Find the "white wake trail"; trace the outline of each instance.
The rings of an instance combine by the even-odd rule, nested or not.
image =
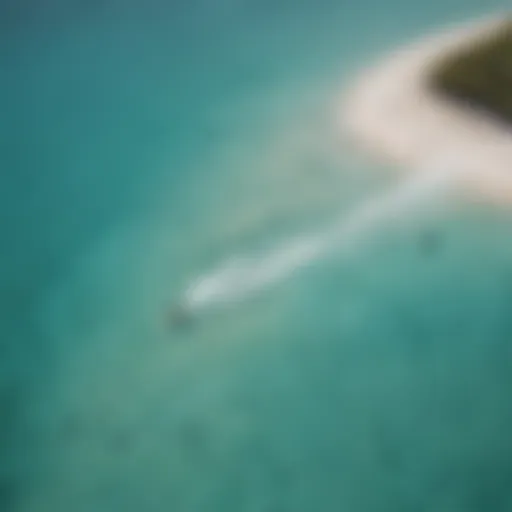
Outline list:
[[[446,158],[441,162],[432,162],[417,171],[408,179],[387,192],[365,201],[339,219],[327,230],[291,239],[265,254],[257,256],[234,256],[208,274],[200,276],[190,284],[186,291],[181,305],[192,313],[217,305],[241,301],[273,284],[288,278],[301,268],[308,265],[332,251],[350,247],[378,226],[391,220],[402,218],[408,213],[429,203],[431,199],[450,190],[450,186],[463,171],[454,159]]]

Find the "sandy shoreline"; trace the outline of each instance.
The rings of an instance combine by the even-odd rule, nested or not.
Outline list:
[[[493,29],[503,20],[504,14],[499,14],[479,21],[450,27],[434,35],[400,49],[361,75],[345,94],[339,119],[343,134],[356,145],[379,158],[405,169],[417,169],[429,162],[455,157],[468,172],[464,174],[462,190],[471,194],[474,198],[512,205],[512,130],[476,112],[462,108],[438,97],[425,87],[425,78],[433,65],[451,51],[493,34]]]

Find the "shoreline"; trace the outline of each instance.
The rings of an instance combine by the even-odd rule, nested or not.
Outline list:
[[[421,168],[431,161],[455,160],[468,171],[462,176],[462,191],[477,200],[512,205],[512,128],[492,119],[489,115],[463,106],[435,94],[425,83],[432,68],[449,53],[483,40],[493,34],[495,29],[503,20],[505,13],[500,13],[475,21],[449,25],[440,31],[399,48],[361,74],[344,94],[339,117],[339,126],[349,143],[377,158],[381,163],[389,163],[404,171]]]

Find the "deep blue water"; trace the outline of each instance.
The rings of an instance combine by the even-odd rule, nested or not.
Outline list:
[[[393,186],[397,178],[339,146],[334,126],[339,90],[356,70],[386,50],[439,26],[507,6],[504,1],[456,0],[411,4],[404,2],[265,1],[175,2],[168,0],[2,2],[0,8],[2,53],[0,57],[1,136],[0,215],[3,237],[0,255],[0,511],[269,511],[507,511],[512,509],[511,321],[512,255],[510,212],[458,201],[405,224],[385,224],[349,255],[331,253],[292,278],[228,309],[203,316],[189,330],[170,329],[168,311],[190,281],[234,254],[264,254],[296,235],[321,230],[367,197]]]

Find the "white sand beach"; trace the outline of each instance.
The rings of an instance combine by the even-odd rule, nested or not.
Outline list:
[[[379,63],[361,74],[345,93],[339,118],[342,131],[349,141],[383,161],[387,161],[405,170],[413,170],[425,166],[427,162],[442,162],[444,158],[456,159],[457,164],[464,168],[462,192],[469,193],[473,199],[512,205],[512,129],[492,120],[483,114],[460,106],[438,96],[426,87],[425,79],[434,65],[452,51],[493,35],[496,27],[503,21],[505,14],[500,13],[478,21],[443,28],[437,33],[399,49]]]

